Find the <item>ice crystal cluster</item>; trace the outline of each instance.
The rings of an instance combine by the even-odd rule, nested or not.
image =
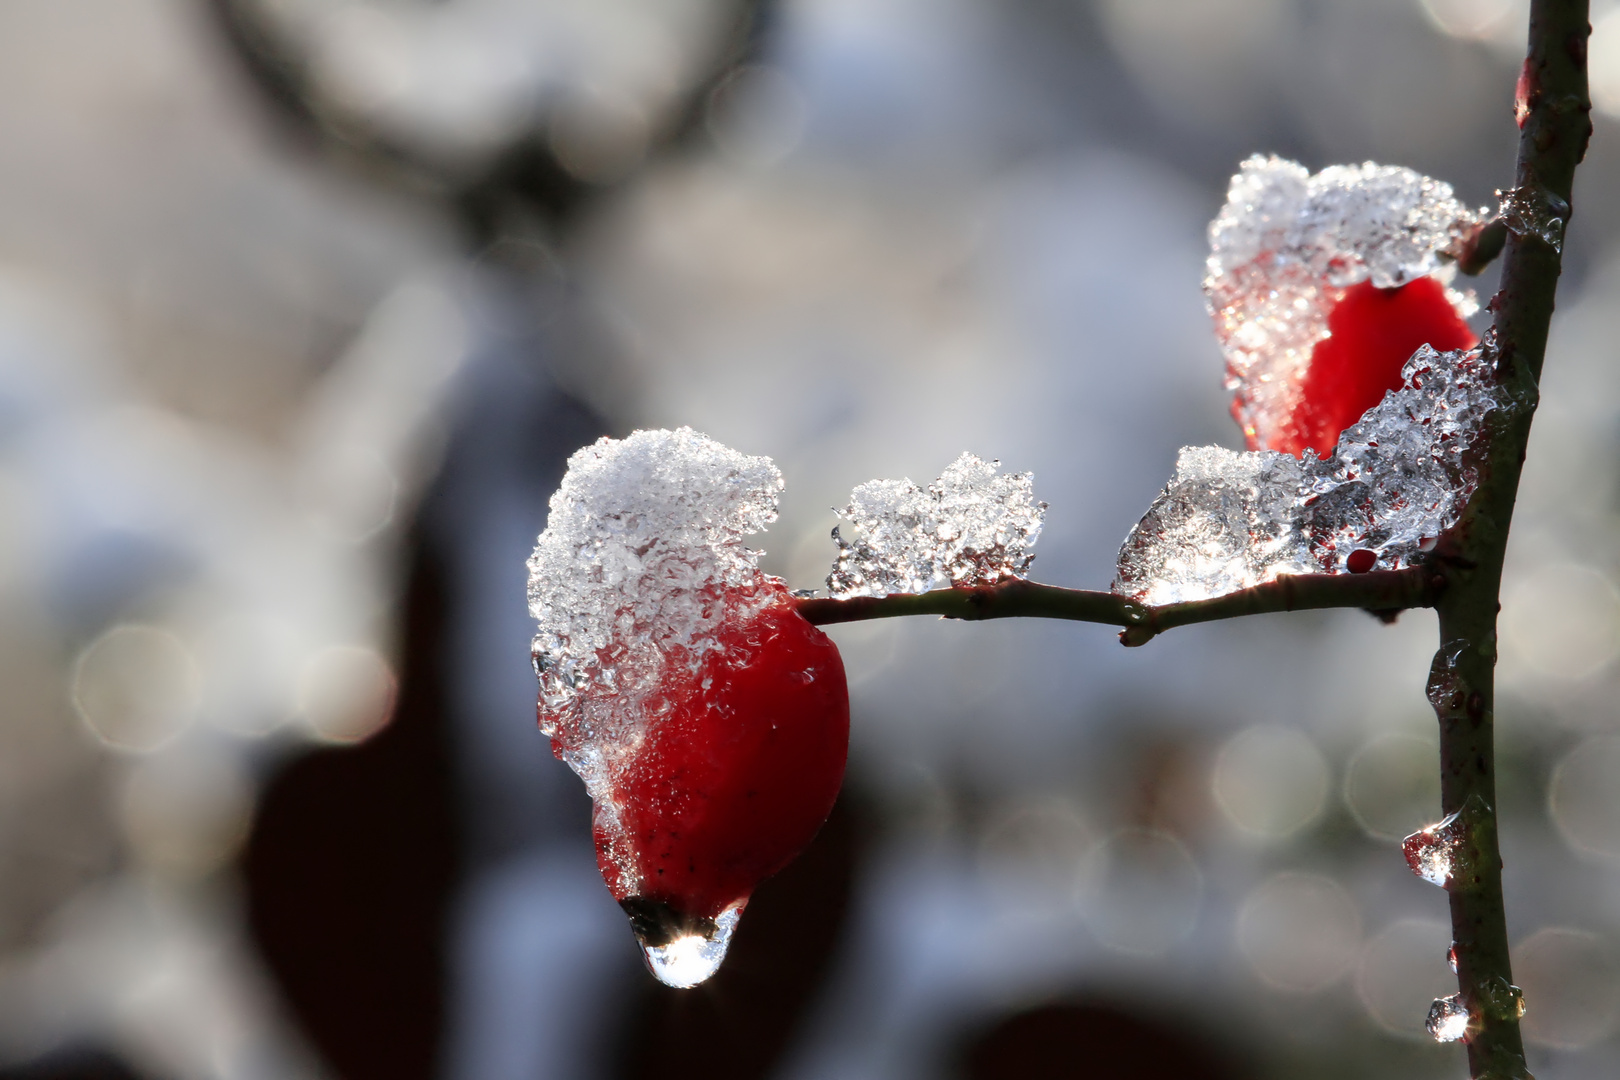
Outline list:
[[[632,753],[648,717],[660,709],[659,690],[673,664],[695,672],[707,654],[723,647],[719,630],[780,595],[783,586],[757,569],[758,553],[744,546],[743,538],[773,522],[783,479],[769,458],[746,456],[690,429],[637,431],[624,440],[603,438],[571,455],[563,482],[551,498],[548,523],[527,566],[529,610],[540,626],[531,651],[540,682],[541,726],[600,803],[607,800],[607,776],[619,755]]]
[[[853,490],[848,506],[836,512],[853,527],[854,538],[846,539],[838,526],[832,532],[840,551],[826,584],[834,596],[845,597],[924,592],[934,588],[988,584],[1024,575],[1034,557],[1030,550],[1038,538],[1047,504],[1033,499],[1031,473],[999,475],[997,461],[988,462],[965,452],[924,490],[908,479],[868,481]]]
[[[1481,349],[1441,353],[1424,346],[1403,367],[1404,384],[1342,433],[1333,455],[1323,460],[1307,451],[1303,460],[1275,451],[1235,452],[1216,447],[1183,448],[1174,477],[1128,536],[1120,552],[1114,591],[1153,604],[1198,600],[1264,583],[1284,574],[1339,572],[1353,550],[1370,549],[1380,570],[1407,567],[1456,521],[1478,482],[1476,447],[1488,414],[1506,403]]]
[[[1571,208],[1566,200],[1538,184],[1496,191],[1499,201],[1499,217],[1509,230],[1521,236],[1537,238],[1557,251],[1561,251],[1565,227]]]
[[[1256,155],[1245,161],[1230,185],[1227,201],[1209,229],[1211,248],[1204,288],[1227,364],[1227,387],[1233,394],[1233,411],[1252,449],[1271,445],[1283,419],[1293,413],[1314,345],[1327,334],[1327,315],[1349,287],[1369,280],[1377,287],[1394,287],[1431,274],[1447,281],[1453,269],[1440,258],[1483,218],[1454,199],[1451,186],[1405,168],[1367,164],[1329,167],[1314,175],[1296,162]],[[1465,317],[1473,312],[1472,299],[1454,294],[1453,301]]]

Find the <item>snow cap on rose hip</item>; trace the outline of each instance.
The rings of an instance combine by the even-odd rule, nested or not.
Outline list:
[[[848,697],[841,660],[832,641],[798,615],[784,583],[763,573],[743,539],[775,519],[781,476],[768,458],[744,455],[687,428],[636,432],[624,440],[603,439],[573,455],[529,565],[529,605],[540,626],[532,650],[540,685],[539,720],[557,755],[582,777],[593,799],[593,832],[604,881],[627,912],[653,974],[673,986],[692,986],[715,972],[753,887],[794,858],[825,820],[841,783],[848,740]]]
[[[1296,162],[1256,155],[1245,161],[1232,179],[1226,202],[1209,228],[1211,250],[1203,289],[1227,363],[1227,387],[1233,394],[1232,409],[1251,450],[1277,449],[1298,456],[1307,448],[1328,457],[1338,434],[1402,383],[1402,365],[1425,343],[1442,352],[1471,348],[1476,341],[1463,320],[1477,309],[1472,296],[1449,289],[1456,266],[1447,257],[1488,214],[1463,206],[1448,184],[1402,167],[1373,164],[1330,166],[1313,175]]]

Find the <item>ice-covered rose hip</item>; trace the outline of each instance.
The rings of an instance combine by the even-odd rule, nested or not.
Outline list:
[[[1227,385],[1249,452],[1202,446],[1181,449],[1175,474],[1121,547],[1113,589],[1153,605],[1195,601],[1266,583],[1284,574],[1360,573],[1411,566],[1457,519],[1479,481],[1477,452],[1486,416],[1506,403],[1465,319],[1473,310],[1472,298],[1451,291],[1448,252],[1459,251],[1484,217],[1453,199],[1450,186],[1404,168],[1370,164],[1329,167],[1313,175],[1296,163],[1258,156],[1245,161],[1209,231],[1211,250],[1204,287],[1227,364]]]
[[[1445,258],[1483,218],[1456,200],[1449,185],[1405,168],[1372,164],[1329,167],[1313,175],[1296,162],[1257,156],[1245,161],[1230,185],[1227,201],[1209,228],[1211,249],[1204,287],[1227,364],[1227,387],[1233,394],[1233,411],[1251,450],[1278,450],[1298,456],[1307,448],[1329,457],[1339,434],[1402,384],[1402,366],[1425,343],[1442,352],[1472,347],[1475,339],[1463,320],[1476,309],[1472,298],[1448,289],[1454,268]]]
[[[557,755],[582,776],[593,799],[593,827],[603,880],[629,915],[653,974],[673,986],[693,986],[717,970],[744,905],[759,882],[782,868],[808,843],[827,816],[841,784],[848,742],[848,698],[842,662],[832,641],[798,615],[785,585],[760,571],[743,538],[773,521],[781,477],[768,458],[745,456],[685,427],[675,431],[638,431],[625,440],[604,439],[574,454],[529,567],[530,609],[541,626],[532,648],[540,684],[539,720]]]

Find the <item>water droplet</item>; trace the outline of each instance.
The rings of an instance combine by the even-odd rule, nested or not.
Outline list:
[[[1466,828],[1459,813],[1453,813],[1439,823],[1428,827],[1405,838],[1402,847],[1407,862],[1414,874],[1442,888],[1447,887],[1453,875],[1455,862],[1466,835]]]
[[[1466,1035],[1470,1017],[1459,993],[1448,997],[1435,999],[1431,1005],[1425,1027],[1436,1042],[1453,1042],[1461,1039]]]
[[[643,955],[649,970],[661,982],[670,987],[683,989],[697,986],[715,974],[725,957],[742,909],[743,904],[736,904],[724,911],[713,920],[713,930],[707,934],[693,932],[680,935],[664,944],[655,946],[643,945]]]
[[[1446,956],[1450,969],[1455,975],[1459,970],[1457,948],[1454,941],[1448,949]]]

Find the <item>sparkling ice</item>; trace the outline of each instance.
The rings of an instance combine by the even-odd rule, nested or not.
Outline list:
[[[1349,287],[1365,281],[1387,289],[1430,275],[1447,282],[1454,269],[1440,255],[1456,248],[1483,216],[1457,202],[1449,185],[1404,168],[1378,165],[1332,166],[1312,175],[1299,163],[1257,155],[1245,161],[1230,185],[1227,201],[1209,229],[1211,249],[1203,288],[1227,362],[1227,386],[1234,394],[1233,411],[1252,450],[1269,446],[1283,419],[1293,413],[1314,345],[1327,334],[1327,315]],[[1474,310],[1471,298],[1453,294],[1453,303],[1465,317]]]
[[[1403,853],[1414,874],[1440,887],[1446,887],[1452,878],[1459,853],[1466,838],[1466,826],[1460,813],[1453,813],[1439,823],[1406,837],[1403,843]]]
[[[1475,459],[1486,416],[1506,403],[1481,349],[1440,353],[1425,345],[1403,367],[1404,383],[1342,434],[1332,456],[1319,460],[1307,450],[1303,460],[1275,451],[1239,453],[1215,447],[1183,448],[1175,475],[1122,545],[1113,591],[1153,604],[1203,599],[1273,580],[1280,574],[1340,572],[1352,550],[1370,549],[1380,569],[1408,567],[1458,518],[1479,481]]]
[[[1320,569],[1310,555],[1306,538],[1297,523],[1297,506],[1306,477],[1299,459],[1272,451],[1240,453],[1217,447],[1186,447],[1179,454],[1175,476],[1127,538],[1119,556],[1119,567],[1114,589],[1154,605],[1202,599],[1264,583],[1280,573],[1305,573]]]
[[[1462,1039],[1466,1035],[1469,1022],[1469,1013],[1459,994],[1433,1000],[1425,1026],[1436,1042],[1452,1042]]]
[[[845,509],[836,512],[853,527],[854,537],[846,540],[837,526],[832,532],[840,552],[826,583],[833,596],[879,596],[895,593],[917,593],[943,587],[988,584],[1025,575],[1034,557],[1030,551],[1039,536],[1046,504],[1033,499],[1031,473],[998,475],[999,462],[987,462],[965,452],[924,490],[909,480],[872,480],[855,488]]]

